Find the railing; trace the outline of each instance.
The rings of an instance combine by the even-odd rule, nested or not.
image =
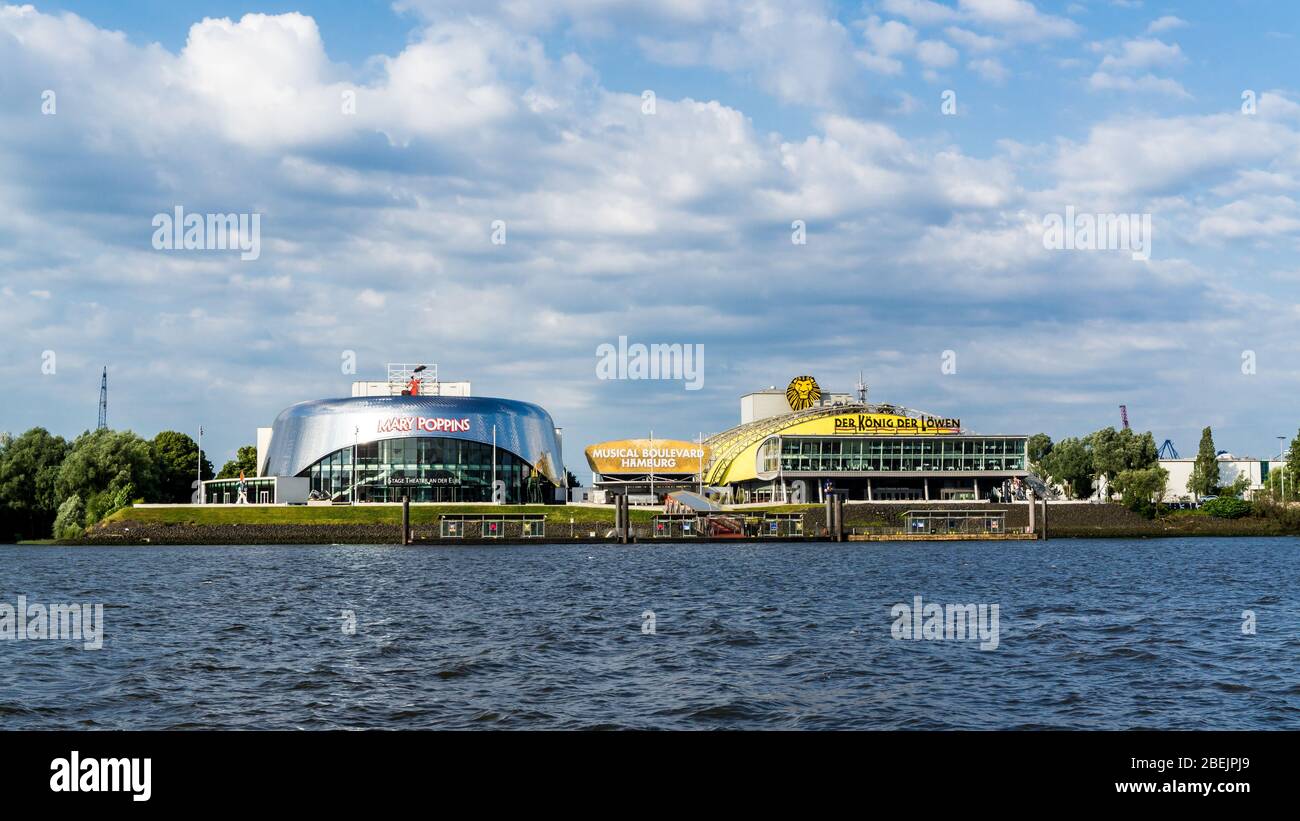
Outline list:
[[[1001,535],[1008,532],[1005,524],[975,520],[965,521],[959,520],[952,525],[945,521],[923,521],[914,521],[904,525],[884,525],[856,526],[849,528],[849,535],[875,536],[920,535]]]

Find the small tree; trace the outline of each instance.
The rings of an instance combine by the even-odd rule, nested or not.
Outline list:
[[[1069,498],[1081,498],[1091,495],[1093,486],[1093,478],[1095,474],[1091,449],[1087,441],[1075,438],[1066,438],[1057,443],[1045,458],[1044,467],[1050,479],[1063,487]]]
[[[150,443],[129,431],[115,431],[104,429],[82,434],[74,443],[71,451],[60,467],[55,484],[60,503],[74,494],[83,500],[87,526],[138,498],[158,498],[158,468]]]
[[[59,506],[53,528],[53,534],[56,539],[75,539],[80,537],[84,531],[85,508],[79,495],[74,494],[67,497]]]
[[[1119,489],[1113,484],[1119,473],[1128,470],[1144,470],[1158,465],[1158,451],[1151,432],[1139,434],[1131,429],[1117,430],[1109,426],[1092,434],[1088,438],[1092,446],[1094,467],[1097,475],[1106,479],[1106,492],[1108,497]]]
[[[187,434],[176,431],[161,431],[150,442],[159,470],[159,489],[158,502],[181,503],[190,501],[193,482],[198,478],[199,466],[199,452],[197,443]],[[213,465],[206,457],[202,461],[202,479],[213,479]]]
[[[235,458],[226,462],[217,476],[218,479],[238,478],[242,470],[246,477],[252,477],[257,475],[257,448],[252,445],[239,447]]]
[[[1027,452],[1030,469],[1041,477],[1046,475],[1045,461],[1053,449],[1053,443],[1050,437],[1044,433],[1038,433],[1029,437],[1027,441]]]
[[[1211,428],[1207,426],[1202,433],[1197,456],[1187,483],[1187,490],[1192,493],[1197,500],[1201,497],[1215,494],[1218,488],[1219,474],[1219,469],[1216,451],[1212,436]]]
[[[1240,471],[1233,482],[1229,485],[1222,488],[1221,492],[1232,497],[1242,497],[1250,487],[1251,483],[1249,472],[1245,471]]]
[[[1280,483],[1285,486],[1287,500],[1295,500],[1300,493],[1298,493],[1300,476],[1300,432],[1291,442],[1285,459],[1284,474],[1278,478],[1286,480]]]
[[[1119,473],[1113,483],[1114,487],[1121,495],[1122,502],[1126,507],[1151,519],[1167,490],[1168,472],[1163,467],[1155,467],[1125,470]]]

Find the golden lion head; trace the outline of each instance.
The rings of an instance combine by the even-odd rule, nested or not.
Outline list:
[[[814,377],[806,375],[794,378],[790,383],[786,393],[788,402],[791,409],[797,411],[811,407],[821,399],[821,391]]]

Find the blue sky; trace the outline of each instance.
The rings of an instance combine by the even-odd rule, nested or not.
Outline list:
[[[359,376],[381,377],[385,361],[437,361],[444,378],[473,380],[475,392],[540,402],[566,431],[566,463],[583,476],[583,445],[647,432],[688,438],[735,424],[740,394],[811,372],[826,389],[850,391],[861,369],[875,398],[955,417],[977,432],[1077,435],[1117,422],[1121,402],[1137,427],[1190,453],[1207,423],[1221,448],[1263,457],[1300,427],[1300,369],[1295,361],[1300,314],[1300,65],[1294,9],[1287,2],[1178,3],[879,0],[868,3],[606,0],[403,3],[60,3],[0,7],[0,205],[10,217],[0,223],[0,431],[42,425],[69,436],[94,425],[100,367],[110,367],[110,424],[144,433],[206,426],[205,444],[218,464],[293,401],[348,393],[343,354],[356,351]],[[598,381],[595,348],[619,338],[706,346],[703,390],[668,381]],[[151,219],[180,205],[192,213],[260,213],[262,254],[153,249]],[[1075,212],[1151,215],[1151,259],[1135,261],[1127,250],[1047,250],[1043,217]],[[791,244],[791,221],[807,223],[808,243]],[[506,221],[506,244],[491,244],[493,220]],[[940,369],[945,350],[956,354],[955,374]],[[642,91],[655,92],[656,112],[643,112]],[[355,114],[340,110],[342,93],[355,94]],[[955,94],[956,114],[940,110],[946,91]],[[42,112],[43,92],[54,91],[55,111]]]

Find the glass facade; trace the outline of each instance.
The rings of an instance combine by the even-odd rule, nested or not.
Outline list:
[[[354,471],[352,446],[340,449],[309,466],[301,475],[310,478],[312,491],[333,500],[349,502],[355,480],[358,502],[397,502],[408,494],[412,502],[492,502],[493,447],[489,444],[457,439],[436,437],[411,437],[362,443],[356,446],[356,463]],[[495,478],[505,483],[505,504],[543,503],[552,493],[553,485],[515,454],[499,447],[495,449]]]
[[[210,480],[204,483],[204,504],[231,504],[238,503],[239,485],[240,479]],[[276,480],[271,477],[246,477],[245,482],[247,503],[260,504],[275,503],[276,499]]]
[[[930,437],[797,437],[770,439],[761,445],[758,454],[758,469],[765,474],[780,470],[784,473],[911,472],[920,473],[947,472],[1024,471],[1026,439],[1022,437]]]

